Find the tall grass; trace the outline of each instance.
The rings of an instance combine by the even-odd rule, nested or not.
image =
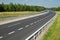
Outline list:
[[[0,12],[0,18],[12,17],[17,16],[28,15],[34,14],[34,12],[30,12],[26,11],[28,12]]]
[[[44,37],[43,40],[60,40],[60,12],[56,12],[58,13],[58,16],[54,23],[49,29],[47,33]]]

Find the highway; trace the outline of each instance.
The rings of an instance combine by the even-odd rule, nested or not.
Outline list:
[[[0,40],[24,40],[29,36],[32,34],[41,27],[53,17],[56,13],[51,11],[49,11],[49,12],[43,15],[38,16],[26,19],[14,22],[2,25],[0,25]]]

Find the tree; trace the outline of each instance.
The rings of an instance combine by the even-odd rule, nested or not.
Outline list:
[[[5,11],[4,8],[4,4],[3,1],[1,5],[0,3],[0,12]]]
[[[41,6],[31,6],[24,4],[25,5],[21,4],[12,4],[14,3],[6,4],[2,3],[1,5],[0,3],[0,11],[40,11],[45,10],[45,8]]]

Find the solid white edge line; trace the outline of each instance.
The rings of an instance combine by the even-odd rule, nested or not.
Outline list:
[[[6,23],[1,23],[0,25],[1,25],[13,22],[26,19],[28,18],[35,17],[41,15],[48,13],[48,11],[40,14],[34,15],[33,15],[26,17],[19,19],[14,20],[5,22]]]
[[[46,25],[52,20],[52,19],[57,17],[57,14],[53,17],[46,23],[40,28],[27,38],[24,40],[27,40],[33,36],[34,35]]]

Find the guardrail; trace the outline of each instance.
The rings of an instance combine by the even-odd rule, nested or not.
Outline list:
[[[53,17],[46,23],[40,28],[27,38],[24,40],[36,40],[36,39],[38,36],[39,35],[43,32],[44,29],[48,27],[48,25],[54,21],[56,19],[57,15],[57,14]]]

